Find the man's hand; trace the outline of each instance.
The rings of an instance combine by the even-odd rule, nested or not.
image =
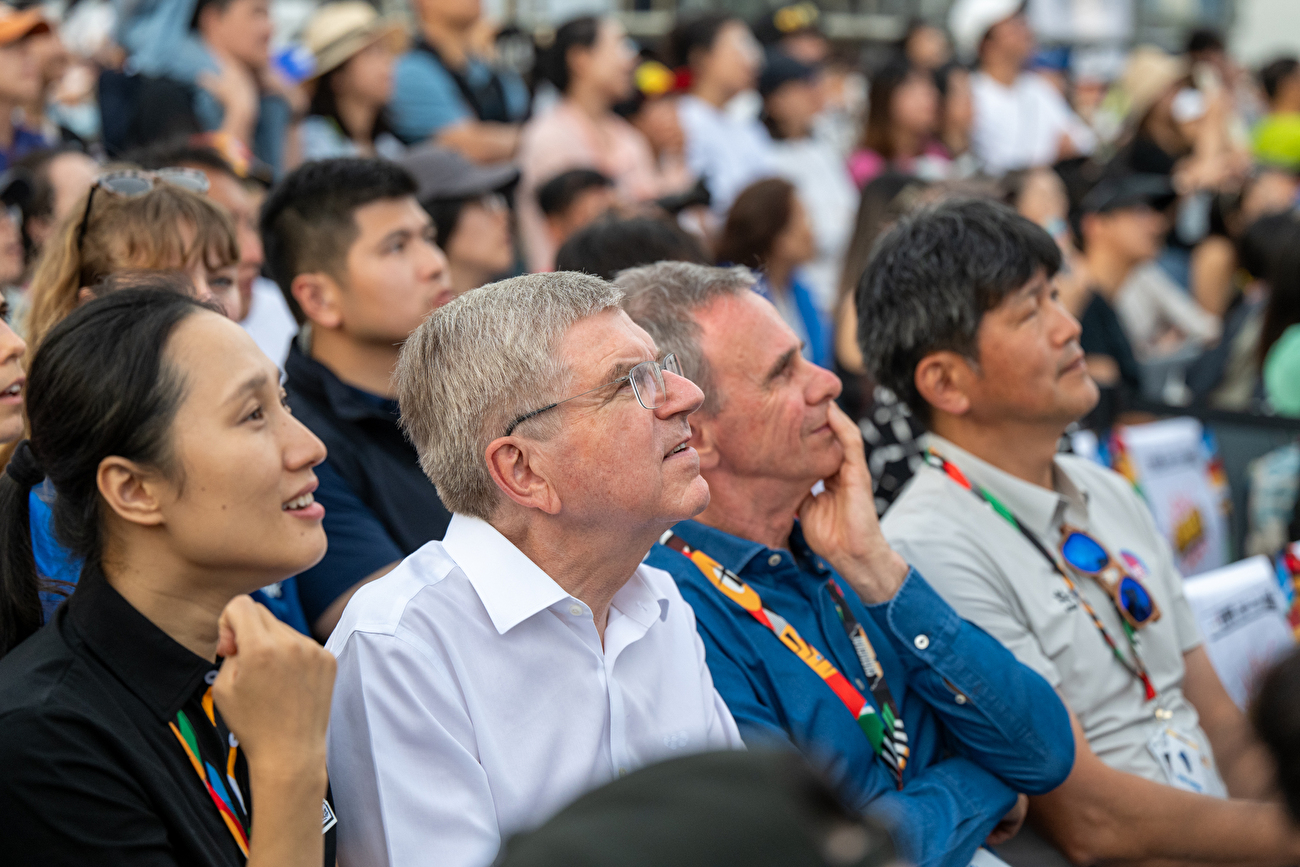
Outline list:
[[[237,60],[223,54],[214,52],[219,71],[215,73],[207,71],[200,73],[197,83],[221,104],[224,113],[221,130],[229,133],[246,145],[251,146],[254,127],[258,116],[260,95],[258,81],[254,73]]]
[[[829,562],[867,604],[878,604],[892,598],[907,575],[908,567],[903,558],[891,549],[881,533],[875,508],[870,474],[866,466],[864,444],[858,427],[836,404],[830,403],[829,422],[843,449],[844,458],[837,472],[824,480],[825,491],[817,495],[809,494],[799,507],[799,516],[804,536],[812,550]]]
[[[214,700],[225,721],[247,755],[251,769],[260,762],[274,764],[288,774],[319,774],[322,794],[325,786],[325,739],[336,667],[335,657],[317,643],[275,619],[266,608],[241,595],[228,604],[220,617],[217,653],[225,658],[213,687]]]
[[[1027,814],[1028,806],[1028,800],[1025,794],[1019,794],[1016,803],[987,837],[985,843],[991,846],[999,845],[1008,841],[1016,835],[1022,826]]]

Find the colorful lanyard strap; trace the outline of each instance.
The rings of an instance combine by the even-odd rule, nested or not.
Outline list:
[[[1091,605],[1082,595],[1068,573],[1058,562],[1035,535],[1026,528],[1012,512],[995,497],[981,487],[970,482],[959,468],[932,450],[927,450],[924,455],[930,465],[942,471],[954,482],[974,494],[991,507],[993,511],[1019,531],[1048,562],[1056,573],[1064,580],[1070,593],[1086,612],[1116,659],[1144,688],[1146,701],[1156,699],[1156,692],[1138,652],[1134,631],[1121,616],[1121,624],[1133,659],[1132,663],[1127,659]]]
[[[225,779],[211,764],[202,761],[193,727],[183,709],[177,713],[176,721],[167,723],[185,751],[195,771],[244,856],[248,856],[248,835],[240,814],[247,815],[246,805],[235,778],[235,767],[239,748],[232,741],[228,751]],[[202,697],[202,706],[209,724],[217,731],[211,685]]]
[[[820,651],[804,640],[784,618],[764,605],[758,593],[734,573],[700,550],[693,548],[669,530],[660,539],[661,543],[689,558],[717,590],[736,603],[770,631],[825,682],[851,713],[876,754],[890,770],[897,788],[903,788],[902,774],[910,754],[905,727],[885,680],[883,669],[863,629],[853,616],[833,579],[827,585],[843,625],[853,645],[877,705],[880,709],[879,713],[853,685]]]

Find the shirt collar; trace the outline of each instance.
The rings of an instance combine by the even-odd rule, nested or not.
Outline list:
[[[327,403],[332,413],[338,418],[350,421],[373,418],[384,420],[396,425],[399,413],[397,401],[367,392],[343,382],[325,365],[303,352],[296,339],[291,342],[285,365],[286,377],[291,383],[291,388],[313,394]]]
[[[681,537],[688,545],[705,553],[724,567],[737,574],[741,573],[752,560],[767,549],[765,545],[733,535],[693,520],[686,520],[673,527],[673,533]]]
[[[195,654],[174,640],[136,609],[111,586],[100,570],[87,566],[67,604],[69,621],[92,653],[165,723],[169,722],[204,682],[211,683],[218,669],[216,664]]]
[[[1051,538],[1065,518],[1084,530],[1087,525],[1087,493],[1077,478],[1071,476],[1058,459],[1054,461],[1054,490],[1049,490],[1020,479],[986,462],[936,434],[928,433],[923,436],[923,445],[959,468],[973,484],[977,485],[999,500],[1026,528],[1043,538]]]

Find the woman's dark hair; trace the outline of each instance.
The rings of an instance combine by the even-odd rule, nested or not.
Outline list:
[[[662,261],[680,261],[708,265],[714,264],[698,240],[669,219],[646,216],[628,218],[604,217],[587,226],[570,236],[558,250],[556,256],[556,271],[582,271],[611,281],[623,270]]]
[[[352,138],[353,133],[344,124],[339,113],[334,85],[336,78],[349,63],[345,62],[326,73],[318,79],[308,109],[308,115],[323,117],[333,122],[346,138]],[[365,133],[367,141],[372,144],[379,135],[393,132],[388,117],[387,108],[383,107],[377,114],[371,129]]]
[[[1270,350],[1290,325],[1300,324],[1300,223],[1293,220],[1285,235],[1285,241],[1279,244],[1268,271],[1269,294],[1263,317],[1257,359],[1262,368]]]
[[[1274,760],[1276,768],[1276,781],[1293,822],[1300,822],[1300,651],[1294,651],[1273,668],[1264,678],[1250,714],[1254,729]]]
[[[560,26],[555,32],[553,41],[548,47],[538,53],[534,68],[537,77],[551,82],[561,94],[567,93],[570,82],[568,55],[571,48],[592,48],[598,39],[601,19],[595,16],[586,15],[570,20]]]
[[[918,72],[904,56],[896,55],[879,69],[871,78],[868,103],[868,111],[860,146],[872,150],[887,160],[895,159],[893,131],[892,105],[895,92],[905,84],[913,74]]]
[[[777,178],[769,178],[755,182],[741,192],[729,210],[721,236],[717,243],[716,254],[718,261],[759,269],[763,268],[777,238],[789,223],[794,209],[795,189],[789,181]]]
[[[465,205],[478,197],[435,200],[426,200],[421,203],[433,222],[439,247],[445,252],[448,244],[457,227]]]
[[[903,215],[914,202],[915,195],[903,196],[906,191],[920,192],[928,186],[927,182],[899,172],[888,171],[868,183],[862,190],[852,238],[845,254],[838,295],[839,301],[855,290],[867,266],[876,241],[886,228]]]
[[[667,64],[673,68],[690,66],[693,52],[699,50],[708,51],[713,45],[723,27],[734,20],[741,20],[734,16],[723,12],[710,12],[682,20],[667,36],[664,49]]]
[[[95,300],[77,309],[47,333],[28,370],[26,409],[31,439],[18,447],[26,466],[0,473],[0,655],[4,654],[41,626],[40,579],[36,570],[30,531],[29,498],[32,479],[21,476],[43,474],[54,489],[53,526],[55,538],[85,570],[98,570],[103,549],[101,505],[97,485],[97,467],[105,457],[115,455],[173,474],[170,428],[184,392],[184,381],[164,360],[166,345],[178,324],[191,314],[209,309],[191,297],[167,291],[126,290]]]
[[[1293,238],[1297,223],[1291,212],[1263,215],[1247,226],[1235,243],[1239,266],[1253,279],[1268,281],[1277,255]]]

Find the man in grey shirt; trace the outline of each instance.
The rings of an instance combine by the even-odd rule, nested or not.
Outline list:
[[[928,422],[927,461],[881,522],[888,541],[924,573],[959,614],[989,632],[1056,687],[1072,714],[1076,739],[1076,768],[1058,790],[1031,800],[1030,819],[1071,862],[1166,859],[1240,863],[1294,861],[1300,847],[1279,804],[1260,801],[1272,784],[1269,763],[1208,662],[1169,550],[1143,504],[1123,479],[1101,467],[1055,452],[1064,429],[1095,406],[1099,394],[1084,365],[1079,324],[1061,304],[1052,281],[1060,263],[1058,248],[1045,232],[1001,205],[972,200],[944,205],[903,221],[881,242],[858,289],[859,337],[870,372]]]

